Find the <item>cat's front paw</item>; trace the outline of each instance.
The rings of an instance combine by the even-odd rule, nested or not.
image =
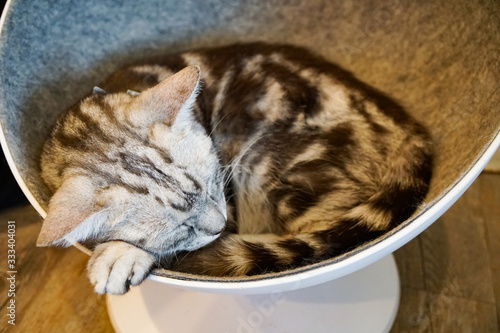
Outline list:
[[[130,244],[119,241],[113,241],[98,245],[90,259],[87,266],[88,274],[90,281],[95,287],[95,291],[99,294],[103,294],[107,293],[114,294],[125,294],[129,289],[130,285],[138,285],[146,278],[155,262],[155,257],[151,254]]]

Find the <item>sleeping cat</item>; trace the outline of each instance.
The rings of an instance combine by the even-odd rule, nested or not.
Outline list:
[[[167,56],[127,67],[114,73],[89,95],[61,116],[44,147],[41,163],[42,177],[53,194],[37,244],[43,246],[91,239],[97,244],[88,265],[89,276],[97,292],[120,294],[139,283],[161,262],[171,270],[215,276],[248,276],[291,269],[337,256],[385,233],[410,217],[426,195],[431,175],[431,143],[425,131],[394,102],[340,68],[298,47],[255,43],[199,50]]]

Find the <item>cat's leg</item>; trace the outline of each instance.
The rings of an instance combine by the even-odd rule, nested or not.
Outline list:
[[[114,241],[101,244],[96,247],[88,263],[87,268],[90,281],[95,287],[95,291],[99,294],[103,294],[107,293],[114,294],[122,294],[126,293],[131,285],[138,285],[145,279],[153,267],[156,261],[155,257],[151,254],[130,244],[119,241]]]

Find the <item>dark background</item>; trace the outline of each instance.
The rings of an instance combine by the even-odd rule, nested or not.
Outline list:
[[[11,172],[4,155],[2,150],[0,155],[0,210],[10,207],[23,204],[27,204],[28,202],[18,185]],[[0,7],[2,11],[5,5],[5,1],[0,1]]]

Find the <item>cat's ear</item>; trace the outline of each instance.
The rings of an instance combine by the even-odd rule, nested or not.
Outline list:
[[[200,68],[192,65],[185,68],[164,80],[155,86],[141,93],[133,104],[129,115],[131,122],[141,126],[148,126],[154,123],[159,122],[169,125],[173,125],[179,118],[182,118],[189,114],[194,103],[199,90],[201,73]]]
[[[75,177],[67,179],[52,197],[50,201],[47,215],[43,223],[36,245],[41,247],[50,245],[61,242],[63,238],[91,216],[95,211],[94,192],[87,177],[81,177]]]

